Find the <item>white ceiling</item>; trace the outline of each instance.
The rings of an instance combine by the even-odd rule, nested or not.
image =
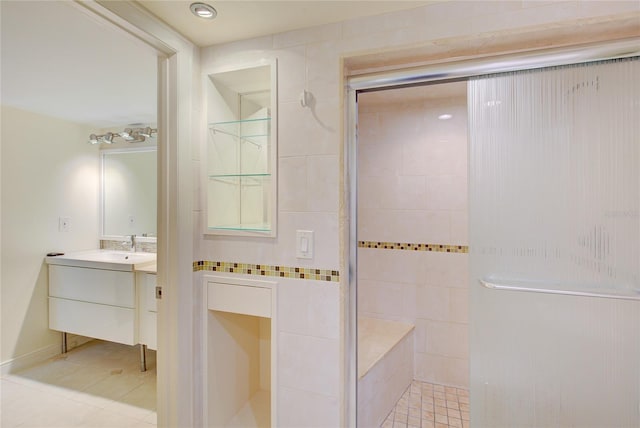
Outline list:
[[[153,51],[134,41],[125,33],[95,21],[71,2],[53,1],[0,1],[1,24],[1,99],[3,104],[79,123],[84,123],[101,128],[134,123],[154,124],[156,120],[157,62]]]
[[[156,120],[156,78],[157,64],[154,52],[124,32],[102,23],[89,15],[79,6],[69,1],[14,1],[0,0],[1,80],[1,98],[2,104],[100,128],[117,127],[130,124],[154,124]],[[207,22],[192,15],[188,7],[191,1],[143,1],[138,2],[196,44],[203,46],[277,33],[317,25],[415,7],[430,2],[422,1],[245,1],[241,0],[208,2],[218,10],[218,18]]]
[[[377,15],[389,12],[415,8],[434,1],[374,0],[349,0],[345,1],[323,0],[296,0],[280,1],[260,0],[256,1],[240,0],[231,1],[187,0],[164,1],[158,0],[137,0],[139,4],[167,23],[198,46],[206,46],[278,33],[325,24],[340,22],[359,17]],[[190,11],[189,5],[196,1],[206,3],[214,7],[218,13],[216,19],[208,20],[195,17]]]

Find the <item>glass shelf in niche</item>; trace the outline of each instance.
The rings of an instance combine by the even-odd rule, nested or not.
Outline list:
[[[209,130],[214,133],[219,133],[261,145],[268,144],[270,135],[270,117],[263,117],[259,118],[254,118],[229,121],[214,122],[209,124]]]
[[[208,176],[208,191],[213,203],[209,206],[208,219],[208,230],[234,231],[271,232],[271,174],[220,174]]]

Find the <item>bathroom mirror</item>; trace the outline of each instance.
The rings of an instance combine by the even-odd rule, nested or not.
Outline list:
[[[116,237],[131,235],[152,237],[156,237],[157,199],[157,151],[155,147],[146,147],[142,148],[115,150],[101,150],[101,230],[103,238]]]

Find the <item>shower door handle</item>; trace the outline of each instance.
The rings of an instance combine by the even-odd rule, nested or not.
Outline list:
[[[509,291],[528,292],[550,294],[566,295],[586,297],[592,297],[627,300],[636,300],[640,301],[640,290],[636,289],[615,289],[604,292],[591,288],[584,287],[570,289],[553,287],[558,284],[546,283],[537,283],[514,280],[513,281],[489,279],[480,279],[479,281],[482,286],[489,289]]]

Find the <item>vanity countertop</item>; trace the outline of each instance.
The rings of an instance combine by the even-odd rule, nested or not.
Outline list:
[[[96,250],[90,250],[71,252],[62,255],[54,256],[47,256],[45,260],[48,264],[103,269],[125,271],[142,271],[146,272],[152,267],[155,274],[156,260],[156,253],[129,252],[125,251],[103,250]]]
[[[155,274],[157,273],[157,262],[156,264],[155,260],[153,264],[147,264],[140,266],[135,267],[136,272],[148,273]]]

